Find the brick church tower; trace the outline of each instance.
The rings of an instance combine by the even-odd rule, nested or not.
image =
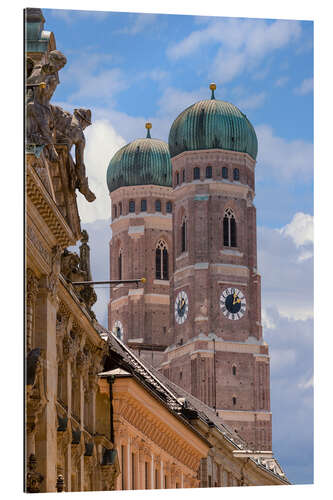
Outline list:
[[[211,84],[212,96],[189,107],[176,118],[170,130],[169,147],[172,160],[172,183],[174,191],[173,230],[173,271],[170,293],[170,330],[173,336],[160,369],[168,378],[216,410],[226,423],[246,439],[251,449],[272,450],[268,345],[263,341],[261,321],[261,293],[260,276],[257,271],[256,226],[256,211],[253,201],[255,194],[255,167],[257,151],[257,139],[254,129],[245,115],[232,104],[215,99],[214,91],[216,87]]]
[[[108,316],[109,328],[144,357],[155,364],[159,362],[163,349],[173,341],[168,336],[170,297],[169,278],[173,271],[172,228],[173,191],[171,185],[171,161],[168,146],[165,142],[151,138],[150,132],[151,124],[147,122],[147,138],[134,140],[119,150],[110,161],[107,172],[107,182],[111,199],[112,214],[110,250],[110,280],[146,278],[146,285],[138,287],[122,284],[111,288]]]

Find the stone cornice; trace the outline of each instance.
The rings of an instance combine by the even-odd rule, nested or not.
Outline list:
[[[240,163],[240,162],[244,163],[251,168],[255,168],[256,162],[248,153],[238,152],[228,150],[218,149],[209,149],[207,150],[185,151],[174,157],[171,160],[173,167],[178,166],[179,162],[183,167],[187,162],[192,163],[205,161],[210,162],[214,162],[214,161],[235,163],[236,162]]]
[[[35,206],[43,220],[50,230],[55,238],[58,245],[63,248],[76,244],[76,239],[72,231],[63,217],[51,196],[46,189],[38,175],[34,170],[32,166],[27,161],[26,168],[26,190],[27,196]]]
[[[180,422],[175,421],[175,416],[170,414],[166,409],[161,411],[159,402],[154,402],[144,389],[140,387],[134,379],[116,379],[114,386],[114,406],[115,418],[121,418],[137,429],[170,455],[193,471],[197,471],[201,459],[208,451],[208,443],[202,442],[200,438],[196,435],[196,431],[190,429]],[[156,409],[157,405],[160,409]]]

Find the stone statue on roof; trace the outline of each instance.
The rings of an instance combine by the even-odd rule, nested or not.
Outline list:
[[[58,156],[54,146],[55,142],[55,131],[53,114],[50,105],[50,100],[59,82],[58,71],[64,67],[67,61],[66,57],[58,50],[49,51],[47,64],[35,64],[31,69],[31,60],[27,61],[26,101],[26,143],[33,144],[41,146],[45,146],[46,155],[51,162],[57,161]]]
[[[73,189],[78,188],[80,192],[84,195],[88,202],[94,201],[96,197],[94,193],[89,189],[84,160],[85,139],[84,132],[85,128],[91,124],[91,110],[82,108],[74,109],[73,115],[60,107],[51,105],[56,132],[56,139],[57,143],[66,143],[70,152],[73,145],[75,145],[75,163],[70,153],[69,154],[70,170],[71,186]]]

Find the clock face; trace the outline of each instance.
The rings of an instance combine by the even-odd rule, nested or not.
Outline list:
[[[113,332],[121,341],[123,338],[123,327],[122,323],[118,320],[116,321],[115,322],[113,328]]]
[[[235,288],[226,288],[222,293],[220,297],[220,305],[222,312],[227,319],[233,320],[237,320],[241,319],[244,315],[246,311],[246,299],[243,293],[239,289]]]
[[[187,318],[188,314],[188,310],[189,306],[188,299],[187,295],[185,291],[180,291],[182,292],[179,292],[176,298],[175,305],[175,317],[178,324],[180,324],[184,323]]]

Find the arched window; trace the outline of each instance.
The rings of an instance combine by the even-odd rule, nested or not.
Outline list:
[[[185,169],[183,169],[182,174],[182,180],[184,183],[186,179],[185,176]]]
[[[222,167],[222,178],[223,178],[227,179],[228,177],[228,168],[226,167]]]
[[[122,252],[120,251],[118,258],[118,279],[121,280],[122,278]]]
[[[155,203],[155,209],[157,212],[161,212],[161,200],[156,200]]]
[[[233,405],[237,405],[236,404],[237,401],[235,395],[233,398],[232,396],[232,401]]]
[[[235,218],[234,213],[231,208],[227,208],[225,211],[223,222],[223,242],[224,246],[235,247],[237,246],[236,237],[236,222]]]
[[[155,256],[156,268],[156,279],[168,280],[169,279],[168,274],[168,253],[166,243],[162,240],[160,240],[157,245],[156,250]]]
[[[129,211],[130,213],[134,213],[135,211],[135,202],[134,200],[130,200],[129,203]]]
[[[200,168],[198,167],[194,167],[193,172],[193,179],[196,180],[200,179]]]
[[[179,172],[176,172],[176,185],[179,185]]]
[[[122,215],[122,202],[119,202],[119,215]]]
[[[182,222],[181,229],[181,252],[185,252],[187,248],[187,222],[185,217]]]
[[[117,206],[115,205],[113,205],[114,218],[118,217],[117,216]]]
[[[147,211],[147,201],[146,199],[142,199],[141,202],[141,212],[143,212]]]
[[[172,213],[172,205],[171,201],[168,201],[166,204],[166,212],[168,213]]]
[[[234,168],[233,172],[233,176],[234,180],[237,180],[238,182],[239,178],[239,170],[238,168]]]
[[[206,178],[212,178],[212,168],[211,166],[207,166],[206,169]]]
[[[234,364],[232,367],[232,373],[235,377],[237,371],[236,367]]]

